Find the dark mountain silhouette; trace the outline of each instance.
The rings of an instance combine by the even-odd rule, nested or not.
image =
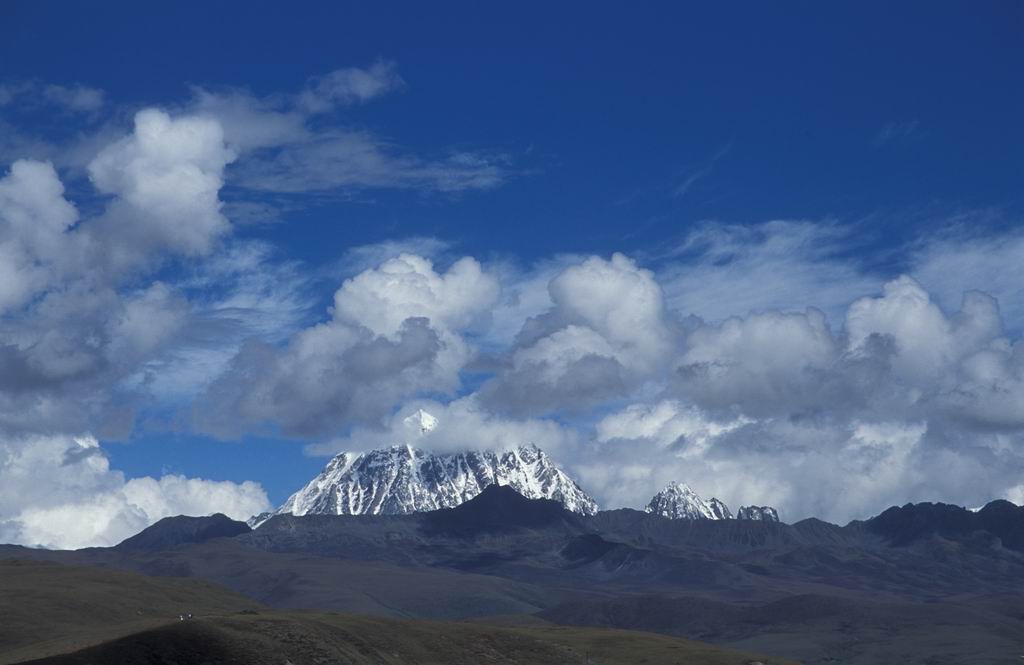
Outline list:
[[[567,510],[557,501],[545,499],[528,499],[509,486],[490,485],[474,498],[449,510],[441,510],[424,513],[420,521],[423,530],[429,533],[441,535],[468,536],[490,532],[506,532],[518,529],[539,529],[556,525],[578,526],[580,516]]]
[[[202,543],[215,538],[229,538],[247,533],[251,530],[244,522],[235,521],[222,514],[218,513],[207,517],[176,516],[164,518],[137,534],[121,542],[115,548],[124,551],[138,550],[157,551],[181,545]]]
[[[991,502],[976,513],[958,506],[939,503],[907,504],[901,507],[892,507],[865,523],[869,530],[882,536],[891,544],[897,546],[906,546],[931,536],[936,536],[961,542],[989,538],[998,538],[1004,547],[1018,551],[1024,551],[1024,508],[1003,500]]]

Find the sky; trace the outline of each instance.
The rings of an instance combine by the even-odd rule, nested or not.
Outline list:
[[[14,2],[0,4],[0,541],[55,547],[110,545],[166,515],[222,512],[241,519],[276,505],[314,476],[333,454],[406,442],[400,420],[420,407],[439,417],[440,426],[416,444],[438,452],[537,443],[605,507],[640,507],[672,479],[731,504],[774,504],[787,522],[813,516],[845,524],[907,501],[942,501],[975,507],[997,497],[1024,503],[1024,60],[1024,7],[1018,3],[682,3],[482,6],[477,3],[177,3],[170,7]]]

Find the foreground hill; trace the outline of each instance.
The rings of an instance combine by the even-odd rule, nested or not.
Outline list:
[[[56,654],[162,625],[183,613],[204,614],[222,614],[263,608],[259,603],[219,586],[198,579],[154,577],[92,567],[62,565],[43,561],[0,560],[0,663],[10,663],[44,655]]]
[[[517,627],[476,624],[393,620],[353,615],[295,614],[273,613],[209,618],[168,624],[73,653],[24,662],[24,665],[93,665],[97,663],[116,663],[120,665],[282,665],[320,665],[324,663],[351,665],[477,665],[488,662],[500,665],[561,665],[590,662],[605,665],[631,665],[640,662],[652,665],[781,665],[792,662],[649,633],[602,629],[570,628],[546,626]]]
[[[470,665],[489,663],[544,665],[583,662],[588,655],[592,662],[610,665],[632,663],[639,659],[649,664],[738,665],[786,662],[677,638],[618,630],[583,628],[567,629],[544,624],[499,626],[481,623],[445,623],[338,614],[272,612],[225,589],[193,580],[146,577],[124,572],[40,562],[0,562],[0,612],[0,663],[26,663],[56,665],[262,665],[343,663],[347,665],[419,664]],[[193,618],[179,621],[180,613],[189,612]]]

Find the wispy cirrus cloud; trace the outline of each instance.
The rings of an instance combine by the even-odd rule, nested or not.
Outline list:
[[[88,115],[93,114],[102,109],[106,103],[106,95],[102,89],[79,84],[73,85],[48,84],[37,81],[0,83],[0,107],[8,106],[16,104],[24,108],[48,106],[61,110]]]
[[[706,165],[690,174],[671,190],[673,198],[681,198],[685,197],[693,185],[699,180],[710,174],[713,170],[716,164],[730,152],[733,148],[735,142],[731,141],[713,155]]]
[[[509,177],[507,156],[481,151],[451,150],[432,157],[417,155],[369,131],[345,126],[336,117],[350,106],[366,103],[406,87],[393,62],[379,61],[367,68],[344,68],[310,79],[305,88],[293,93],[282,93],[261,97],[243,89],[211,90],[195,86],[190,109],[217,117],[225,127],[228,143],[237,147],[241,157],[229,176],[234,184],[253,191],[293,194],[388,188],[450,193],[495,188]]]
[[[920,136],[923,131],[919,120],[914,119],[900,121],[892,120],[885,123],[882,127],[874,136],[871,141],[872,146],[877,149],[896,143],[909,141]]]

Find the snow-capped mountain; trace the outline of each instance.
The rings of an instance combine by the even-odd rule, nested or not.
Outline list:
[[[288,513],[299,516],[310,514],[348,515],[371,514],[404,514],[454,507],[474,497],[491,484],[507,485],[528,498],[545,498],[560,501],[568,510],[589,515],[597,512],[597,504],[539,448],[530,444],[501,452],[471,451],[449,454],[433,454],[407,444],[360,453],[342,453],[333,458],[319,475],[288,499],[274,514]],[[439,425],[435,417],[421,410],[404,420],[408,427],[424,435]],[[250,526],[257,526],[273,515],[259,515],[250,520]]]
[[[736,519],[743,520],[763,521],[772,522],[780,522],[777,511],[773,507],[767,506],[742,506],[737,512]]]
[[[735,519],[727,504],[716,498],[705,500],[686,484],[673,481],[664,489],[653,497],[645,509],[649,513],[660,515],[672,519],[701,519],[720,520]],[[778,515],[774,508],[767,506],[745,506],[740,508],[735,518],[740,520],[779,521]]]
[[[713,497],[707,502],[709,506],[714,514],[716,519],[732,519],[733,515],[731,511],[725,503],[718,499]]]
[[[646,508],[646,512],[655,514],[674,519],[728,519],[722,515],[732,516],[725,504],[715,498],[707,502],[686,484],[673,481],[664,489],[653,497]]]

